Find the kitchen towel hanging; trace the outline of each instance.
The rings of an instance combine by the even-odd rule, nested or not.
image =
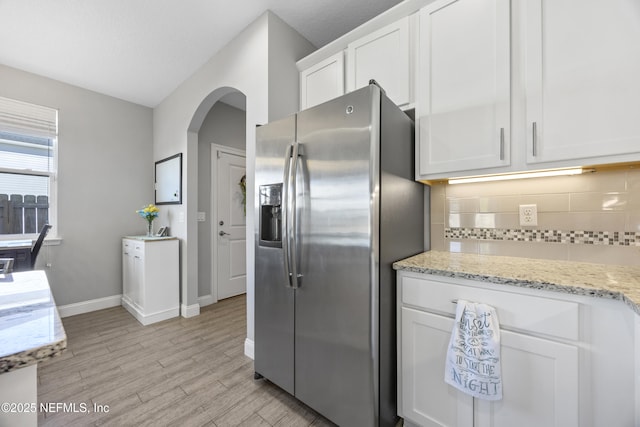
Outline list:
[[[445,376],[445,382],[468,394],[481,399],[490,400],[502,400],[502,387],[500,347],[500,331],[498,319],[495,309],[489,305],[462,300],[458,300],[457,305],[455,322],[448,348],[446,361]]]

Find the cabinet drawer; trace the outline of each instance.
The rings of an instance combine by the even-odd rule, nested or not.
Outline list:
[[[579,304],[575,302],[558,300],[515,293],[507,291],[500,291],[478,288],[471,285],[452,283],[435,280],[431,277],[425,279],[406,276],[401,276],[402,296],[402,303],[430,311],[455,315],[456,307],[455,301],[459,299],[492,305],[496,310],[501,327],[518,329],[571,340],[579,340]]]
[[[134,256],[135,255],[141,257],[144,255],[144,246],[142,243],[138,242],[134,242],[133,249]]]
[[[128,255],[137,256],[135,257],[143,258],[144,254],[144,247],[143,243],[135,240],[131,240],[123,239],[122,246],[123,254]]]

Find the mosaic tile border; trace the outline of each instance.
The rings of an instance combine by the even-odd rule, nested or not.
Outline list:
[[[640,232],[579,231],[515,229],[471,228],[451,228],[447,227],[445,230],[445,238],[453,240],[461,239],[484,240],[507,241],[538,242],[543,242],[573,244],[602,245],[619,246],[640,246]]]

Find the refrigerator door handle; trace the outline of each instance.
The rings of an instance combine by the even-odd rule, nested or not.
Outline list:
[[[295,141],[292,147],[291,161],[292,165],[289,176],[288,193],[289,198],[287,208],[289,209],[286,228],[288,243],[287,242],[288,249],[290,281],[290,286],[295,289],[298,285],[300,276],[298,272],[297,257],[297,218],[296,214],[297,210],[297,181],[298,159],[300,152],[300,144]]]
[[[297,256],[298,251],[296,235],[297,235],[296,201],[297,197],[297,172],[298,158],[301,154],[299,143],[295,142],[288,147],[285,156],[285,166],[283,180],[283,194],[282,198],[284,206],[282,210],[282,223],[283,229],[282,244],[284,256],[284,263],[285,275],[288,281],[288,286],[292,288],[298,288],[299,281],[302,276],[298,273]]]
[[[290,240],[289,225],[291,216],[290,189],[291,168],[290,167],[292,159],[292,152],[294,144],[287,146],[285,154],[285,159],[283,182],[283,188],[282,201],[283,209],[281,210],[283,235],[282,238],[282,245],[284,257],[284,270],[288,283],[288,287],[292,287],[292,275],[290,263],[291,259],[290,252]]]

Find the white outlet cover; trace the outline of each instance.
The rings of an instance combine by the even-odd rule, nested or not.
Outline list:
[[[537,204],[526,204],[524,205],[519,205],[519,221],[521,226],[538,226],[537,215]]]

